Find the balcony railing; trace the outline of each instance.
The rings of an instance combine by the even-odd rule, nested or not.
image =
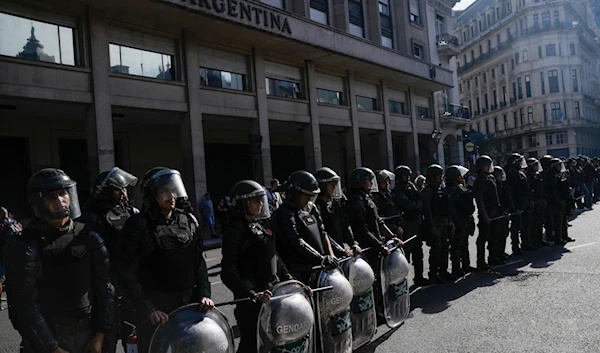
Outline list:
[[[512,46],[508,44],[515,39],[524,38],[547,32],[554,30],[567,29],[571,29],[576,28],[572,22],[553,22],[552,24],[549,22],[541,26],[533,26],[526,29],[520,30],[515,34],[508,35],[507,41],[501,43],[496,47],[483,54],[458,68],[456,73],[460,74],[482,63],[495,56],[499,53]],[[585,40],[584,45],[588,46],[590,49],[595,48],[589,41]],[[579,38],[583,37],[585,39],[581,34]]]
[[[452,56],[456,55],[460,52],[459,47],[459,43],[458,38],[448,33],[444,33],[436,36],[436,41],[437,49],[440,54],[448,54]]]
[[[500,108],[506,107],[507,106],[507,102],[506,101],[502,101],[501,103],[500,101]]]
[[[466,107],[455,104],[448,104],[450,105],[446,106],[445,110],[446,111],[441,114],[442,118],[446,118],[463,119],[467,120],[470,119],[470,113],[468,108]]]

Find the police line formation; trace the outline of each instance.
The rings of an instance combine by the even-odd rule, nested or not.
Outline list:
[[[265,188],[254,180],[239,181],[231,191],[233,219],[224,230],[221,280],[234,294],[233,302],[214,304],[196,221],[179,171],[157,166],[146,173],[141,182],[143,205],[141,212],[130,204],[126,189],[137,184],[138,178],[117,167],[97,175],[89,202],[80,210],[75,181],[58,169],[43,169],[33,175],[28,184],[28,196],[36,217],[26,228],[4,236],[4,258],[10,319],[22,337],[21,352],[114,352],[120,337],[126,352],[235,352],[234,335],[228,320],[217,307],[221,305],[237,305],[234,311],[241,337],[237,352],[350,352],[370,342],[379,323],[395,329],[407,319],[410,308],[408,277],[410,258],[415,270],[414,287],[453,280],[473,271],[484,271],[507,260],[504,252],[510,227],[513,254],[547,245],[546,239],[562,246],[568,241],[566,218],[569,198],[573,195],[567,184],[564,161],[548,156],[526,159],[517,153],[508,156],[505,169],[493,165],[492,158],[483,155],[476,160],[476,175],[466,179],[467,168],[454,165],[446,169],[434,164],[427,169],[425,186],[413,185],[411,168],[401,165],[393,171],[356,168],[347,179],[348,198],[342,193],[341,178],[331,168],[321,168],[313,174],[302,170],[293,173],[278,191],[285,192],[285,201],[271,214]],[[468,237],[475,233],[475,203],[478,209],[477,268],[470,267]],[[429,275],[424,277],[422,241],[429,247]]]

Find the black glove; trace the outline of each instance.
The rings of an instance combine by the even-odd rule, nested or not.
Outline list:
[[[323,259],[321,265],[325,268],[330,269],[335,268],[340,265],[338,259],[333,256],[329,255],[326,256],[325,255]]]

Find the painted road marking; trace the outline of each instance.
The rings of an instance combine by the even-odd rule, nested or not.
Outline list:
[[[575,246],[571,247],[568,247],[567,250],[570,250],[583,247],[593,245],[598,243],[596,242],[590,242],[592,243],[588,243]]]

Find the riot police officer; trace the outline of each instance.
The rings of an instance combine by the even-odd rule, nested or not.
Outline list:
[[[485,245],[487,242],[491,259],[497,253],[496,234],[497,229],[492,227],[491,219],[500,215],[499,200],[495,180],[491,174],[494,168],[492,159],[486,155],[482,155],[476,159],[476,170],[478,175],[473,186],[474,194],[478,211],[478,223],[479,233],[476,241],[477,249],[477,266],[478,270],[486,270],[489,268],[486,261],[485,254]]]
[[[400,238],[399,229],[403,229],[403,223],[402,216],[396,205],[391,192],[392,184],[395,179],[394,173],[384,169],[382,170],[375,171],[376,178],[378,185],[378,191],[372,193],[372,196],[378,209],[379,215],[384,221],[387,226],[394,234]]]
[[[494,254],[490,248],[489,261],[489,265],[498,265],[503,264],[508,257],[505,253],[506,243],[509,233],[509,224],[510,220],[508,216],[492,221],[492,228],[497,231],[490,233],[490,241],[496,244]],[[501,214],[507,214],[514,209],[513,199],[509,189],[505,183],[507,179],[504,169],[498,166],[494,166],[493,175],[495,179],[499,203],[499,209]],[[513,247],[513,255],[523,254],[521,250]]]
[[[142,179],[141,187],[144,203],[142,212],[131,216],[124,225],[116,252],[117,264],[116,272],[118,280],[127,300],[132,303],[138,315],[137,320],[138,350],[143,353],[147,352],[154,329],[159,323],[163,325],[169,320],[168,313],[186,304],[199,303],[198,310],[206,311],[215,305],[210,298],[211,290],[205,261],[203,257],[198,223],[194,216],[175,207],[178,198],[188,198],[180,173],[176,170],[163,167],[156,167],[149,170]]]
[[[407,259],[411,260],[415,271],[414,285],[418,287],[427,285],[431,283],[427,278],[423,277],[423,261],[422,238],[420,233],[420,229],[422,221],[423,203],[424,199],[421,193],[411,181],[412,171],[408,166],[402,165],[395,168],[394,172],[395,176],[395,186],[393,190],[393,194],[394,200],[399,210],[402,214],[403,220],[404,238],[408,239],[416,235],[417,237],[412,241],[405,244],[404,249]]]
[[[319,184],[320,193],[316,201],[317,206],[321,215],[325,229],[330,238],[333,249],[337,256],[350,256],[363,253],[357,241],[355,240],[347,218],[346,211],[347,201],[341,187],[341,179],[337,173],[328,167],[323,167],[316,171],[314,175]],[[351,249],[344,249],[345,245]]]
[[[138,178],[115,166],[109,171],[102,172],[95,178],[92,194],[81,216],[78,221],[89,224],[96,232],[102,236],[110,255],[115,253],[117,241],[122,228],[131,215],[139,213],[138,209],[129,204],[127,187],[137,185]],[[118,336],[123,340],[128,336],[127,331],[118,332],[124,328],[123,320],[131,320],[130,305],[122,300],[120,291],[113,275],[113,282],[117,288],[117,318],[116,329],[112,331],[110,337],[105,337],[105,352],[115,352]]]
[[[448,272],[448,261],[450,241],[455,231],[455,227],[451,217],[453,210],[451,200],[441,187],[444,170],[441,166],[434,164],[428,167],[426,174],[427,181],[425,189],[422,192],[426,200],[424,216],[424,230],[426,233],[425,239],[426,243],[430,248],[429,265],[429,279],[437,283],[443,283],[444,280],[452,280],[456,278]]]
[[[221,277],[224,284],[234,293],[234,299],[249,298],[253,300],[237,304],[234,312],[240,331],[241,339],[237,352],[257,352],[256,334],[258,317],[262,303],[269,302],[272,293],[268,290],[281,280],[288,280],[292,279],[276,251],[275,238],[272,231],[260,222],[267,219],[271,216],[266,192],[263,186],[252,180],[244,180],[235,184],[231,192],[232,202],[232,215],[234,219],[227,228],[224,235],[222,248],[223,256]]]
[[[282,186],[286,193],[286,199],[283,203],[275,212],[272,217],[272,228],[277,237],[277,251],[293,277],[308,285],[313,284],[317,273],[311,268],[321,265],[326,268],[332,268],[337,267],[339,263],[334,254],[320,215],[314,204],[320,192],[318,182],[312,174],[306,171],[295,171]]]
[[[546,201],[544,193],[544,181],[542,175],[543,170],[539,161],[536,158],[532,157],[526,160],[527,166],[527,174],[531,189],[534,206],[531,212],[531,234],[530,238],[533,244],[539,247],[550,245],[543,240],[543,229],[542,231],[544,210],[546,205]]]
[[[49,168],[39,171],[30,178],[27,188],[29,201],[33,207],[35,218],[32,222],[15,241],[7,258],[8,299],[11,322],[23,339],[21,352],[101,352],[104,336],[112,331],[115,292],[111,280],[108,253],[101,236],[82,223],[73,220],[81,215],[75,182],[61,170]]]
[[[470,264],[470,259],[468,245],[468,228],[472,220],[475,209],[473,196],[472,192],[464,186],[464,177],[469,170],[463,166],[453,165],[446,169],[445,173],[446,185],[445,191],[449,196],[452,202],[454,211],[452,220],[455,225],[455,232],[450,245],[450,257],[452,265],[452,275],[456,277],[460,277],[467,273],[476,271]]]
[[[512,247],[513,253],[521,253],[520,249],[527,251],[535,249],[530,240],[531,214],[533,203],[531,194],[531,190],[527,176],[523,170],[528,167],[524,157],[517,153],[513,153],[507,158],[507,162],[505,167],[506,177],[506,186],[513,199],[513,204],[514,208],[509,211],[514,212],[523,211],[523,214],[512,215],[510,230]],[[519,232],[520,234],[520,247],[519,244]]]

